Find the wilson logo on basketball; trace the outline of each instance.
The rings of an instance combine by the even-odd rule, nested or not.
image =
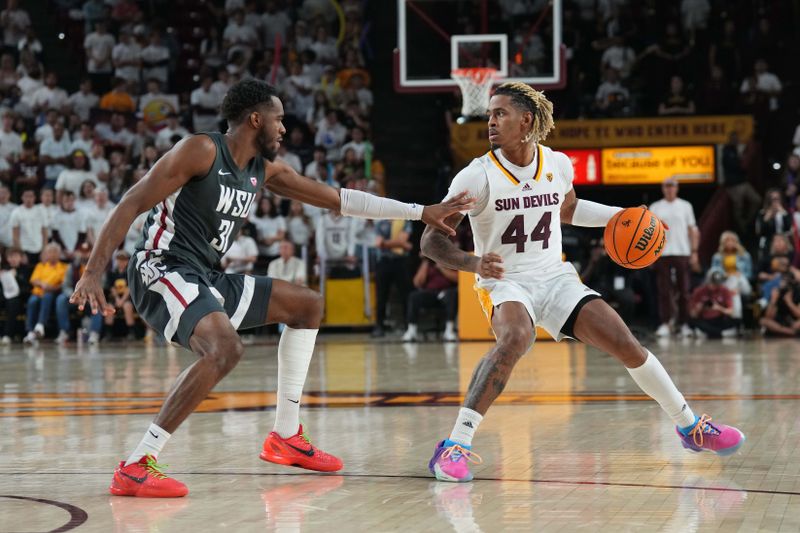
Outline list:
[[[622,222],[621,223],[622,226],[626,228],[628,228],[631,224],[631,220],[629,219]]]
[[[656,225],[656,221],[655,217],[651,216],[649,226],[643,230],[642,236],[640,237],[635,245],[635,248],[641,251],[645,251],[655,231]]]

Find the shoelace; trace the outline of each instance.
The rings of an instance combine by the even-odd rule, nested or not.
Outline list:
[[[703,436],[706,432],[712,435],[716,435],[720,434],[720,431],[710,423],[712,419],[709,415],[703,414],[696,425],[690,433],[693,437],[694,443],[699,447],[703,447]]]
[[[165,479],[169,477],[163,470],[169,465],[163,464],[158,464],[155,459],[150,455],[146,455],[146,463],[145,468],[150,474],[159,479]]]
[[[458,461],[461,456],[467,459],[467,461],[477,464],[482,464],[482,458],[476,453],[461,446],[456,444],[445,449],[441,457],[445,459],[452,457],[452,461]]]

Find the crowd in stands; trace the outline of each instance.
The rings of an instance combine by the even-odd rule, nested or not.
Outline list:
[[[119,311],[114,318],[80,317],[67,301],[106,218],[120,198],[177,142],[195,132],[225,130],[218,111],[227,89],[242,78],[257,77],[279,88],[288,132],[278,156],[299,173],[331,185],[384,193],[384,170],[371,144],[372,78],[361,51],[366,29],[362,1],[341,1],[341,14],[327,1],[228,0],[213,2],[180,2],[159,13],[160,4],[123,0],[52,0],[76,65],[84,65],[77,89],[72,93],[60,84],[58,70],[39,42],[24,4],[9,0],[0,14],[4,46],[0,60],[0,245],[5,253],[2,269],[4,313],[3,344],[21,338],[33,343],[49,331],[60,343],[75,338],[96,344],[104,335],[128,337],[141,334],[127,288],[125,269],[148,213],[138,216],[106,275],[107,300]],[[230,273],[261,273],[303,284],[323,269],[328,277],[360,276],[363,257],[391,287],[389,258],[408,255],[408,228],[384,226],[378,221],[354,220],[265,193],[256,202],[248,223],[219,266]],[[385,302],[388,289],[379,281],[379,293]],[[25,312],[24,326],[17,320]]]
[[[47,334],[62,342],[74,339],[94,344],[104,337],[128,338],[143,335],[127,291],[125,270],[148,214],[136,218],[106,275],[107,298],[118,314],[103,319],[68,303],[105,219],[120,199],[176,142],[195,132],[226,129],[217,112],[228,87],[247,76],[265,80],[279,88],[286,113],[287,134],[278,156],[299,173],[334,186],[385,193],[385,170],[372,146],[372,74],[363,52],[368,29],[362,0],[342,0],[340,13],[325,0],[178,0],[169,3],[128,0],[50,0],[78,78],[62,84],[65,68],[52,62],[53,52],[42,47],[24,3],[7,0],[0,16],[4,47],[0,53],[0,231],[3,327],[0,342],[35,341]],[[556,118],[745,113],[755,116],[756,135],[745,143],[732,135],[720,158],[734,215],[732,231],[724,233],[710,265],[702,265],[694,252],[707,236],[700,235],[691,205],[679,199],[677,184],[664,183],[664,204],[652,206],[674,233],[662,258],[653,270],[634,272],[618,268],[605,255],[600,241],[582,261],[581,275],[626,317],[649,316],[658,335],[725,336],[738,334],[742,325],[785,336],[800,333],[800,213],[796,212],[800,166],[800,125],[792,138],[782,125],[790,118],[797,73],[789,59],[794,45],[785,0],[763,5],[748,1],[687,0],[650,2],[565,0],[562,32],[568,51],[568,87],[547,94],[555,100]],[[351,219],[265,193],[256,201],[248,224],[219,265],[231,273],[259,273],[305,285],[321,278],[374,275],[377,287],[376,337],[385,335],[390,296],[396,293],[407,342],[421,339],[424,308],[437,308],[443,319],[443,340],[455,340],[456,274],[424,259],[418,267],[411,223]],[[514,26],[514,42],[525,50],[520,68],[545,68],[547,40],[531,31],[530,15],[540,12],[545,2],[499,2],[504,20],[528,21]],[[752,162],[768,153],[779,164],[783,179],[766,192]]]

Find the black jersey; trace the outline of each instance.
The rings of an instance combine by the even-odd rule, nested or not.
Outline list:
[[[207,174],[193,178],[150,211],[143,229],[142,237],[136,247],[137,256],[141,252],[149,252],[147,256],[157,254],[181,261],[202,271],[211,270],[230,247],[254,206],[257,191],[262,187],[265,179],[265,168],[264,159],[258,156],[249,161],[245,168],[239,169],[230,153],[222,133],[202,133],[213,140],[216,147],[216,156],[213,164]]]

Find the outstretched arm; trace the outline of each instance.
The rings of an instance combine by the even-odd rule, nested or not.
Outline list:
[[[428,225],[424,231],[421,242],[421,250],[424,255],[439,264],[450,269],[476,273],[485,278],[492,278],[501,279],[504,272],[502,265],[502,259],[499,255],[492,253],[479,257],[459,249],[447,234]],[[444,221],[453,232],[465,216],[459,212],[448,216]]]
[[[276,194],[312,205],[342,213],[347,216],[375,219],[393,219],[420,220],[452,235],[456,234],[445,222],[447,217],[462,210],[470,210],[475,202],[464,193],[456,196],[445,202],[430,206],[422,206],[415,204],[408,204],[351,189],[338,190],[325,184],[300,175],[285,163],[269,163],[266,182],[266,188]]]

